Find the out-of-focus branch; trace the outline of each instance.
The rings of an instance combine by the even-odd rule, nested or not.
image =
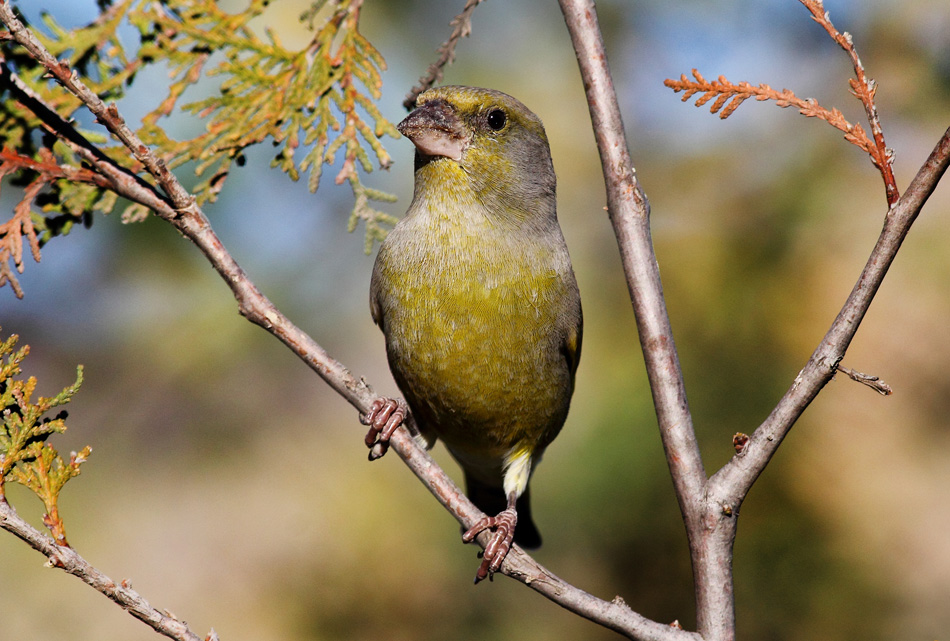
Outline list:
[[[21,518],[13,508],[4,500],[0,498],[0,528],[10,532],[47,557],[49,566],[59,568],[77,577],[113,601],[136,618],[142,621],[161,634],[179,641],[202,641],[200,637],[190,630],[185,622],[181,621],[168,612],[159,611],[151,605],[125,581],[117,583],[93,566],[69,546],[59,545],[50,537],[37,530]]]
[[[453,28],[451,35],[438,49],[439,58],[427,68],[426,73],[410,91],[403,102],[403,106],[408,110],[413,109],[418,96],[441,80],[445,67],[453,62],[455,57],[455,49],[459,41],[464,37],[468,37],[471,32],[471,16],[477,6],[485,0],[467,0],[462,12],[449,23]]]

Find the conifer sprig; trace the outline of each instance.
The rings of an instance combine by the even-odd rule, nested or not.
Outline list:
[[[893,152],[886,145],[875,102],[876,83],[867,76],[849,33],[837,31],[821,0],[800,0],[815,20],[848,55],[856,76],[848,80],[851,91],[862,103],[871,129],[871,137],[859,123],[851,124],[837,108],[826,109],[813,98],[801,99],[789,89],[776,90],[767,84],[753,85],[747,82],[732,83],[721,75],[715,81],[707,81],[696,69],[692,70],[692,80],[683,73],[678,80],[666,79],[663,84],[677,92],[683,92],[683,102],[698,94],[695,104],[698,108],[712,101],[710,112],[719,115],[721,119],[728,118],[746,99],[753,98],[759,101],[770,101],[783,108],[796,107],[802,115],[823,120],[843,132],[846,140],[866,152],[884,180],[888,204],[893,205],[900,195],[893,172]]]

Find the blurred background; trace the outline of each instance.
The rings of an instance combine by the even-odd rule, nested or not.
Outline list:
[[[197,251],[160,219],[125,226],[112,215],[46,245],[41,264],[26,263],[23,301],[0,289],[0,326],[33,347],[24,370],[40,379],[39,393],[50,397],[74,380],[77,363],[86,367],[86,382],[69,407],[69,432],[53,442],[63,453],[91,444],[93,456],[60,499],[70,543],[115,580],[127,579],[156,607],[169,609],[203,636],[213,626],[223,640],[616,639],[505,577],[473,588],[477,548],[461,545],[457,525],[394,456],[368,464],[356,412],[277,341],[239,316],[229,291]],[[727,461],[734,432],[753,432],[797,374],[839,310],[879,233],[885,210],[883,183],[866,156],[827,124],[751,100],[726,121],[685,103],[661,83],[697,67],[705,76],[791,88],[864,124],[862,107],[848,92],[849,61],[795,0],[631,2],[604,0],[597,3],[637,172],[651,201],[656,249],[707,472]],[[950,631],[950,370],[950,186],[941,184],[915,225],[843,363],[886,380],[896,391],[886,398],[839,375],[808,410],[743,505],[735,561],[739,638],[760,640],[945,639]],[[603,183],[574,55],[557,4],[514,0],[482,5],[444,82],[495,87],[521,99],[545,121],[559,178],[559,212],[585,303],[585,345],[571,416],[532,481],[536,519],[546,539],[536,558],[561,577],[607,600],[619,594],[636,612],[694,627],[692,582],[684,532],[660,443],[616,245],[604,210]],[[369,318],[367,291],[373,256],[364,255],[362,234],[344,231],[353,196],[333,185],[330,167],[316,195],[269,167],[270,148],[252,150],[208,214],[221,238],[263,291],[296,323],[381,393],[394,394],[380,333]],[[942,0],[826,0],[836,26],[853,34],[867,71],[879,83],[878,108],[903,190],[950,122],[950,7]],[[43,568],[43,557],[5,532],[0,535],[0,639],[155,639],[153,632],[74,578]],[[462,2],[366,1],[361,30],[388,60],[381,110],[395,123],[403,117],[402,98],[432,60]],[[411,198],[412,146],[405,140],[387,140],[395,165],[367,176],[364,183],[400,195],[390,213],[401,215]],[[286,45],[303,46],[309,37],[297,21],[306,1],[275,1],[260,24],[275,27]],[[16,2],[35,24],[42,9],[70,27],[96,16],[93,0]],[[133,122],[163,97],[164,71],[140,77],[120,109]],[[9,500],[39,528],[42,505],[14,486]],[[0,205],[8,213],[20,196],[4,184]],[[433,454],[455,478],[459,470],[439,445]],[[170,126],[182,136],[200,124],[176,117]]]

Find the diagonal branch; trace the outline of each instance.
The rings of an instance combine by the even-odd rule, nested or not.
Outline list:
[[[115,602],[132,615],[165,636],[180,641],[201,641],[200,637],[190,630],[186,623],[177,619],[167,611],[162,612],[152,606],[124,580],[118,584],[90,564],[73,549],[65,545],[57,545],[53,539],[39,531],[23,520],[8,502],[0,497],[0,528],[10,532],[47,557],[49,566],[59,568],[78,577],[86,583]]]
[[[462,12],[455,17],[450,23],[453,28],[451,35],[438,49],[439,58],[427,68],[426,73],[410,91],[403,102],[403,106],[408,110],[414,108],[417,97],[423,92],[430,88],[442,79],[445,67],[452,63],[455,58],[455,49],[458,43],[462,38],[467,37],[471,34],[471,17],[476,7],[485,0],[467,0]]]
[[[114,105],[106,106],[67,66],[56,61],[49,53],[16,18],[6,1],[0,0],[0,20],[7,25],[12,36],[68,90],[81,99],[107,129],[128,147],[161,187],[167,195],[115,165],[61,118],[46,118],[46,125],[107,179],[119,194],[151,208],[159,217],[173,225],[198,248],[231,288],[242,316],[259,325],[284,343],[362,414],[368,411],[376,396],[366,381],[358,379],[278,310],[258,289],[224,247],[200,207],[149,148],[126,126]],[[561,580],[515,545],[502,566],[502,572],[520,581],[565,608],[631,638],[677,641],[698,641],[698,637],[677,627],[651,621],[634,612],[619,598],[609,601],[602,600]],[[391,438],[391,447],[439,501],[467,529],[484,516],[467,498],[421,446],[411,437],[407,428],[401,426]],[[89,584],[100,572],[83,561],[76,564],[74,573]],[[39,550],[51,558],[58,558],[58,549],[40,545]],[[484,533],[477,539],[484,548],[489,533]]]
[[[799,417],[820,391],[832,378],[911,226],[950,164],[950,128],[944,134],[905,192],[887,212],[882,232],[851,293],[825,336],[791,386],[768,417],[755,431],[744,448],[710,479],[709,494],[727,503],[740,503]]]

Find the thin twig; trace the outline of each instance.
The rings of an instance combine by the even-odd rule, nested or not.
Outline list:
[[[855,72],[855,78],[849,81],[854,94],[863,104],[875,143],[875,153],[871,156],[882,175],[885,184],[887,203],[892,206],[900,196],[893,171],[893,153],[886,146],[874,98],[876,90],[876,83],[866,75],[863,65],[854,46],[851,34],[847,32],[839,32],[831,22],[829,13],[825,10],[822,0],[799,0],[812,15],[813,20],[823,27],[835,42],[848,54]]]
[[[892,394],[893,390],[891,387],[877,376],[870,375],[851,369],[839,364],[837,370],[846,375],[854,381],[862,384],[872,389],[885,396]]]
[[[59,568],[78,577],[86,583],[118,604],[136,618],[142,621],[161,634],[179,641],[201,641],[200,637],[190,630],[185,622],[179,620],[166,611],[160,611],[150,605],[139,593],[132,589],[127,581],[117,583],[89,563],[72,548],[59,545],[50,537],[37,530],[21,518],[15,510],[4,499],[0,498],[0,528],[10,532],[47,557],[49,566]]]
[[[450,23],[453,28],[451,35],[437,50],[439,58],[427,68],[426,74],[421,77],[419,81],[410,91],[402,104],[408,111],[414,107],[418,96],[441,80],[445,67],[453,62],[455,58],[455,49],[461,38],[470,36],[471,30],[471,16],[477,6],[485,0],[467,0],[462,12],[455,17]]]

